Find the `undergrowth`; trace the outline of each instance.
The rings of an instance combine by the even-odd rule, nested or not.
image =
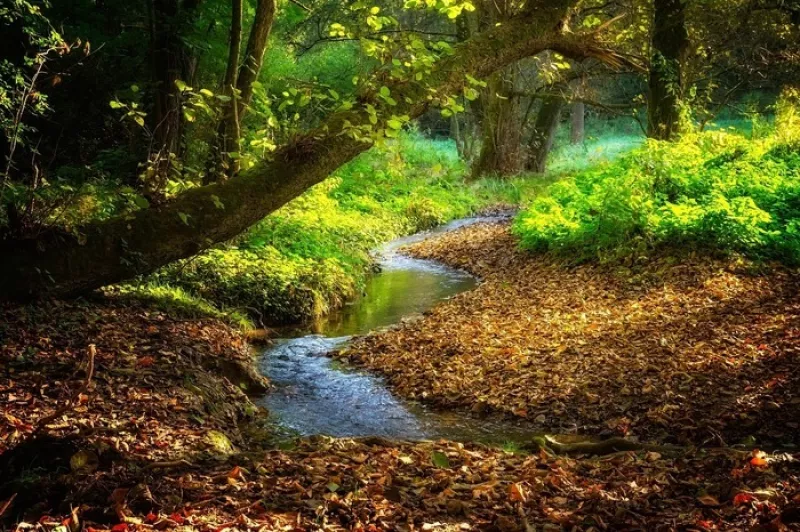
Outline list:
[[[324,315],[360,293],[373,264],[370,252],[389,240],[436,226],[498,204],[515,206],[529,203],[560,174],[474,181],[466,179],[468,172],[451,141],[430,140],[411,130],[392,143],[374,148],[343,167],[331,177],[263,220],[235,241],[159,271],[139,284],[125,287],[126,295],[155,301],[162,297],[164,305],[180,304],[196,309],[206,306],[236,322],[247,314],[260,324],[271,325],[301,321]],[[570,152],[554,154],[553,161],[560,169],[574,164],[575,156]],[[607,157],[616,155],[597,147],[601,142],[591,138],[584,149],[595,150]]]
[[[532,250],[553,252],[577,261],[593,259],[608,261],[645,258],[656,248],[675,247],[740,253],[756,259],[777,260],[793,265],[800,264],[800,120],[794,103],[788,98],[779,103],[772,133],[749,137],[730,130],[721,130],[689,135],[675,143],[648,141],[644,146],[617,160],[555,183],[516,218],[514,229],[523,247]]]
[[[391,144],[371,150],[343,167],[330,178],[266,218],[237,240],[165,269],[150,277],[149,285],[176,287],[217,307],[236,309],[266,324],[295,322],[323,315],[359,293],[372,266],[370,251],[385,242],[402,235],[424,230],[472,213],[493,203],[514,203],[527,193],[521,181],[467,184],[464,179],[466,170],[451,142],[429,140],[412,131]]]

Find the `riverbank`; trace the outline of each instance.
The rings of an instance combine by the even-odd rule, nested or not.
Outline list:
[[[746,264],[694,256],[678,258],[664,256],[636,269],[593,266],[566,267],[558,262],[521,252],[506,226],[471,226],[412,246],[408,251],[418,257],[437,260],[480,276],[484,280],[476,290],[460,295],[432,310],[421,320],[360,339],[338,356],[382,374],[399,394],[445,407],[465,407],[477,412],[498,412],[524,418],[540,426],[544,432],[635,437],[648,441],[713,446],[743,444],[792,449],[800,443],[800,365],[795,357],[800,347],[800,308],[797,275],[778,267],[762,275],[753,274]]]
[[[423,138],[420,134],[410,132],[362,155],[340,169],[328,179],[269,216],[233,241],[166,268],[138,284],[122,289],[128,294],[153,301],[177,288],[200,304],[213,307],[225,313],[233,311],[248,315],[258,327],[291,324],[320,318],[341,307],[362,292],[374,266],[373,251],[392,239],[432,228],[500,204],[516,205],[535,194],[548,181],[526,179],[469,181],[467,167],[459,158],[453,142]]]
[[[310,438],[281,449],[271,446],[263,431],[254,430],[262,416],[236,383],[247,383],[248,354],[239,334],[217,321],[181,320],[144,308],[119,308],[113,300],[88,303],[56,304],[3,310],[1,399],[3,406],[0,461],[0,527],[12,530],[142,532],[156,530],[240,531],[333,530],[378,531],[391,530],[523,532],[527,530],[719,530],[746,529],[777,530],[797,517],[792,502],[800,491],[800,470],[790,457],[720,451],[703,453],[687,450],[674,454],[642,451],[576,459],[539,452],[530,454],[446,441],[413,443],[377,438],[350,439]],[[227,363],[245,371],[220,371]]]
[[[316,530],[394,530],[523,532],[527,530],[748,529],[759,523],[774,531],[798,517],[793,513],[800,488],[800,470],[790,456],[685,449],[667,453],[648,450],[574,459],[543,451],[528,453],[446,441],[413,443],[377,438],[359,439],[313,437],[279,448],[272,444],[263,416],[243,389],[256,393],[265,383],[253,375],[254,360],[240,334],[217,319],[186,318],[112,299],[52,304],[2,309],[0,398],[3,405],[0,434],[0,528],[57,532],[75,530],[124,532],[162,530],[241,531]],[[484,243],[473,242],[476,254]]]

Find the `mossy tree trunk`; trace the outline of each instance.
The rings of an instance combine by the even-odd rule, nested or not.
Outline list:
[[[553,145],[555,136],[559,125],[561,116],[565,103],[564,98],[549,98],[544,100],[537,116],[529,146],[526,169],[536,173],[544,173],[546,170],[547,160]]]
[[[663,140],[673,140],[682,132],[682,111],[683,85],[682,70],[690,44],[686,25],[684,0],[655,0],[652,39],[652,54],[649,77],[648,118],[647,137]]]
[[[151,272],[168,263],[192,256],[215,244],[232,238],[325,178],[338,167],[371,146],[342,133],[347,122],[356,126],[370,123],[358,104],[355,109],[333,115],[321,127],[298,138],[273,154],[273,158],[225,181],[187,191],[173,201],[110,220],[92,223],[80,228],[80,236],[53,231],[44,232],[35,238],[7,240],[0,243],[0,297],[22,299],[38,296],[69,296]],[[389,87],[398,104],[390,113],[418,117],[428,109],[430,88],[435,88],[444,94],[459,94],[466,83],[466,73],[481,79],[524,58],[549,49],[575,59],[593,58],[612,63],[619,62],[619,56],[597,42],[594,37],[559,31],[557,17],[541,16],[557,12],[547,9],[514,18],[455,47],[454,53],[441,61],[429,77],[421,81],[390,83]],[[374,96],[367,92],[359,97],[362,103],[374,101]],[[563,0],[562,16],[572,2]],[[384,127],[387,116],[376,127]]]
[[[493,75],[488,82],[482,107],[481,140],[480,153],[473,167],[473,177],[490,175],[505,177],[519,174],[523,168],[522,131],[522,122],[519,98],[515,94],[517,74],[516,67],[512,65],[503,72]]]

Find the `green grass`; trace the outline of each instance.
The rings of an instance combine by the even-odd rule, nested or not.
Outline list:
[[[251,319],[244,313],[234,310],[220,310],[209,302],[186,292],[181,288],[149,282],[137,285],[124,285],[111,288],[106,291],[106,296],[142,303],[171,315],[187,318],[213,318],[218,319],[240,330],[248,331],[256,328]]]
[[[201,301],[211,308],[232,309],[240,315],[249,315],[264,323],[275,324],[303,321],[328,313],[359,293],[371,271],[372,261],[370,252],[384,242],[472,214],[492,205],[527,205],[574,164],[577,156],[567,151],[554,153],[553,164],[558,170],[543,176],[524,176],[508,179],[468,180],[468,168],[459,158],[453,142],[428,139],[412,131],[381,147],[374,148],[343,167],[327,180],[266,218],[237,240],[165,269],[150,277],[144,291],[151,299],[163,293],[171,306],[177,300]],[[630,147],[622,140],[590,139],[582,149],[598,155],[599,160],[609,160]]]
[[[465,169],[451,143],[427,140],[411,132],[397,141],[364,154],[345,166],[330,178],[268,217],[230,245],[214,249],[186,262],[169,267],[153,277],[158,284],[178,287],[219,307],[237,309],[272,324],[298,321],[325,314],[359,292],[372,266],[370,251],[382,243],[402,235],[429,228],[469,214],[494,201],[491,193],[479,194],[464,182]]]

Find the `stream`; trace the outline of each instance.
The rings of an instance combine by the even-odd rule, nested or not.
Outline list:
[[[378,259],[380,270],[368,280],[363,295],[311,326],[290,330],[266,349],[260,357],[260,369],[272,382],[274,389],[259,402],[267,407],[277,424],[289,432],[303,436],[321,434],[339,437],[377,436],[411,440],[444,438],[459,441],[477,441],[494,444],[529,441],[537,432],[521,422],[499,418],[480,418],[464,410],[436,410],[419,403],[403,399],[393,394],[381,377],[344,364],[327,356],[331,352],[344,347],[352,337],[383,329],[417,317],[438,303],[477,286],[477,280],[470,275],[435,262],[412,258],[397,251],[402,247],[437,234],[475,223],[497,222],[504,219],[481,217],[459,220],[434,230],[395,240],[379,250]]]

